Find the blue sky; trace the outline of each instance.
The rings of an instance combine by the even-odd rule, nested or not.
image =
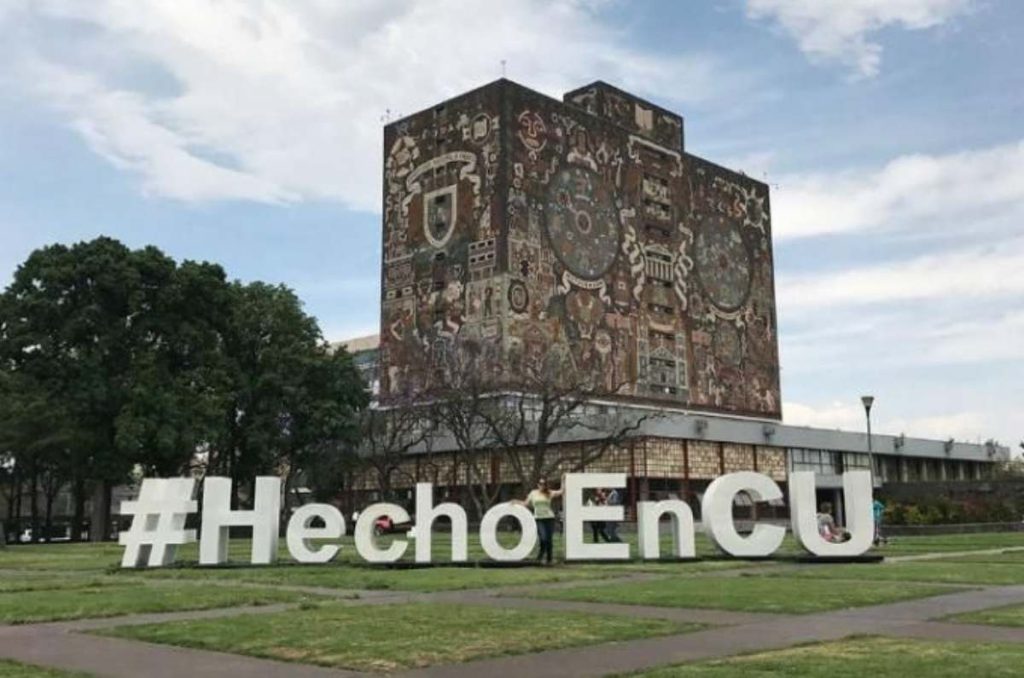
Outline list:
[[[600,77],[685,115],[688,150],[772,184],[785,420],[791,423],[858,429],[864,424],[858,396],[872,391],[878,431],[1016,444],[1024,435],[1024,47],[1024,3],[1008,0],[728,0],[701,2],[461,2],[445,0],[271,1],[2,0],[0,12],[0,280],[6,280],[32,248],[108,234],[134,246],[155,244],[174,257],[220,261],[234,278],[286,283],[296,289],[331,340],[377,331],[381,131],[383,118],[414,111],[500,76],[504,59],[508,77],[555,96]]]

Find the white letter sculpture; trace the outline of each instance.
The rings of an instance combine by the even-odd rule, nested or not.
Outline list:
[[[432,559],[432,527],[435,520],[442,516],[448,517],[451,523],[451,562],[465,562],[468,558],[467,538],[468,524],[466,511],[459,505],[452,503],[444,503],[433,506],[433,485],[429,483],[417,483],[416,488],[415,561],[419,563],[429,563]]]
[[[624,488],[626,484],[626,475],[622,473],[574,473],[565,476],[563,498],[565,514],[565,538],[566,560],[627,560],[629,556],[629,545],[625,543],[585,543],[583,525],[584,521],[623,521],[625,509],[621,506],[584,506],[583,489],[606,487]]]
[[[354,538],[356,550],[362,558],[371,563],[388,563],[398,561],[406,551],[407,544],[405,540],[395,539],[387,549],[381,549],[377,547],[373,533],[377,519],[387,516],[395,523],[409,522],[409,516],[405,509],[397,505],[389,503],[378,503],[369,506],[360,513],[354,531]]]
[[[231,479],[221,477],[207,477],[204,482],[199,561],[202,566],[226,563],[230,526],[252,526],[251,564],[270,564],[276,561],[280,517],[281,479],[275,476],[256,477],[254,507],[251,511],[231,510]]]
[[[671,519],[671,530],[673,542],[673,556],[680,558],[695,558],[694,524],[692,511],[686,502],[679,500],[666,500],[657,502],[641,502],[637,503],[638,519],[638,543],[641,559],[660,559],[660,533],[659,524],[662,516],[668,514]]]
[[[770,525],[756,524],[748,537],[743,537],[737,532],[733,519],[733,505],[736,494],[746,491],[754,502],[781,499],[783,495],[779,487],[771,478],[757,472],[736,472],[716,478],[707,488],[702,501],[702,518],[705,531],[720,550],[730,555],[738,557],[767,557],[779,548],[785,536],[786,528]]]
[[[286,541],[290,553],[295,560],[301,563],[326,563],[335,558],[340,549],[340,545],[323,545],[316,549],[311,548],[308,539],[340,539],[345,533],[345,520],[338,509],[328,504],[311,503],[299,507],[293,514],[288,524],[286,535]],[[324,527],[311,527],[311,522],[318,517],[324,522]]]
[[[147,567],[170,566],[174,561],[177,546],[196,541],[195,530],[185,530],[187,516],[197,510],[197,503],[193,498],[195,482],[194,478],[147,478],[142,481],[138,500],[121,502],[121,515],[134,515],[130,528],[119,533],[119,544],[126,546],[122,559],[122,568]]]
[[[480,525],[480,540],[482,548],[486,555],[494,560],[504,562],[511,562],[520,561],[528,557],[535,547],[537,540],[537,532],[536,521],[531,513],[526,507],[516,504],[505,502],[496,505],[487,511],[484,515]],[[505,517],[512,517],[519,522],[521,531],[520,542],[514,547],[508,550],[497,541],[497,528],[500,520]]]
[[[792,531],[805,550],[816,556],[859,556],[871,547],[874,535],[871,477],[870,471],[845,471],[843,478],[845,513],[847,520],[847,529],[851,537],[848,541],[836,543],[827,541],[819,532],[817,518],[815,473],[810,471],[792,472],[789,477],[790,510]]]

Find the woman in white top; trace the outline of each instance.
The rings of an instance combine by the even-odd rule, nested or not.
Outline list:
[[[538,532],[539,549],[537,558],[538,562],[544,561],[548,564],[552,563],[553,539],[556,517],[552,505],[553,499],[562,496],[563,490],[551,490],[546,479],[542,478],[538,482],[536,488],[530,492],[523,504],[528,506],[533,510]]]

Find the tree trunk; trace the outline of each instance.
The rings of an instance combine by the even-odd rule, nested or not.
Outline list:
[[[39,485],[38,482],[38,473],[33,471],[31,478],[30,489],[31,487],[30,507],[31,541],[36,542],[40,542],[38,494]]]
[[[20,541],[20,537],[22,530],[23,493],[24,489],[22,479],[20,474],[16,477],[15,484],[15,505],[14,512],[11,514],[14,519],[15,541]]]
[[[48,542],[51,540],[52,532],[52,511],[55,498],[55,493],[47,493],[46,497],[43,532],[43,540]]]
[[[84,524],[85,502],[85,488],[83,479],[75,478],[73,486],[73,496],[74,506],[72,524],[72,530],[71,541],[81,541]]]
[[[89,537],[91,542],[99,542],[107,540],[110,531],[110,503],[112,491],[112,487],[108,480],[94,484]]]

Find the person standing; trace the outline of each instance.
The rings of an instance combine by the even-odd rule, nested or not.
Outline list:
[[[887,544],[887,540],[884,536],[882,529],[884,517],[885,505],[881,500],[875,498],[872,505],[874,521],[874,544],[877,546],[884,543]]]
[[[622,541],[618,534],[619,521],[609,521],[605,523],[604,530],[607,541],[617,543]],[[615,488],[611,488],[605,494],[605,504],[609,506],[622,506],[622,498],[620,492]]]
[[[610,542],[611,538],[606,531],[606,525],[605,521],[590,521],[590,525],[592,530],[593,542],[598,544],[603,537],[604,542]],[[603,490],[598,488],[587,502],[588,506],[600,506],[606,504],[606,497]]]
[[[539,546],[537,558],[538,563],[545,561],[549,566],[552,562],[553,554],[553,543],[556,518],[552,503],[555,498],[562,496],[563,490],[552,490],[544,477],[538,481],[536,488],[530,492],[525,501],[517,502],[529,507],[533,512],[537,527]]]

